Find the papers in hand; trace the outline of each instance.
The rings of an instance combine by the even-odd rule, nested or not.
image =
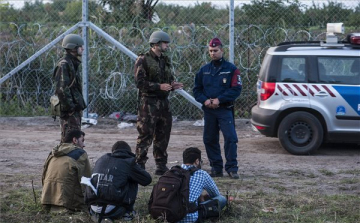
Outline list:
[[[89,178],[82,176],[81,180],[81,184],[83,184],[88,186],[93,190],[96,195],[97,195],[97,191],[96,189],[92,184],[90,180],[92,179],[90,178]]]

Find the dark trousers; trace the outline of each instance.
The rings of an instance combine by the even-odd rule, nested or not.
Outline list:
[[[224,152],[226,161],[225,166],[225,170],[228,172],[238,172],[237,151],[237,144],[238,140],[235,128],[233,114],[231,108],[221,107],[214,109],[204,107],[204,120],[205,122],[203,135],[203,139],[208,157],[212,171],[221,172],[223,168],[223,162],[221,154],[221,149],[219,141],[220,140],[219,135],[220,129],[222,133],[224,138]]]

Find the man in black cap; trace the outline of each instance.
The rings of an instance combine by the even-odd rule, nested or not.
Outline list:
[[[106,218],[111,220],[121,218],[124,220],[131,220],[134,216],[134,205],[138,190],[138,184],[145,186],[149,185],[152,180],[151,175],[139,166],[135,161],[135,154],[132,153],[129,145],[123,141],[117,141],[112,148],[112,153],[108,153],[99,158],[96,163],[90,180],[92,187],[87,187],[85,199],[86,204],[90,205],[90,213],[95,221],[101,222],[101,220]]]
[[[235,65],[227,61],[223,57],[223,50],[221,41],[217,38],[213,38],[209,43],[209,54],[212,60],[211,62],[201,67],[195,78],[195,84],[193,91],[195,99],[203,105],[204,117],[205,124],[204,126],[203,139],[211,168],[211,172],[210,176],[215,177],[223,177],[223,167],[224,169],[219,140],[219,131],[223,132],[224,140],[224,149],[226,161],[225,165],[225,169],[231,178],[238,179],[237,144],[238,140],[234,123],[234,114],[233,110],[234,102],[241,92],[242,86],[240,72]]]

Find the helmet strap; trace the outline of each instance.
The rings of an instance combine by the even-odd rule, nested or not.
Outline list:
[[[68,54],[71,54],[76,57],[79,56],[78,53],[78,48],[80,47],[76,47],[73,49],[65,49]]]

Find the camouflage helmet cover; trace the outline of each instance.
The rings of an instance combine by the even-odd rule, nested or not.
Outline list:
[[[79,47],[85,44],[83,40],[79,35],[73,34],[69,34],[65,36],[62,43],[62,47],[66,49],[76,49],[74,48]]]
[[[170,42],[170,36],[166,33],[162,31],[156,31],[152,33],[150,37],[149,42],[150,44],[154,43],[165,42]]]

